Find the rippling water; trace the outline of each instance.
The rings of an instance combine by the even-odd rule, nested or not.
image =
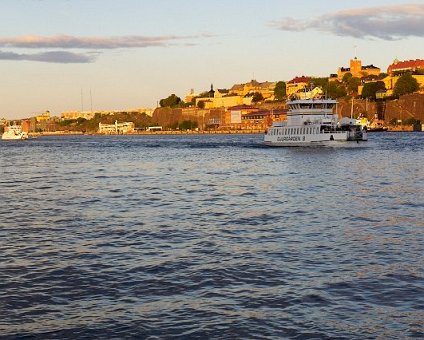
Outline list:
[[[378,133],[369,135],[370,141],[356,148],[269,148],[261,146],[261,135],[99,136],[47,137],[21,142],[0,142],[0,338],[128,338],[301,339],[383,339],[424,338],[424,133]]]

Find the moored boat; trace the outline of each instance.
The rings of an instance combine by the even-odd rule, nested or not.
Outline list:
[[[21,140],[28,139],[28,134],[22,130],[22,126],[20,125],[8,125],[10,126],[5,126],[5,130],[3,134],[2,135],[2,139],[5,140]]]
[[[341,142],[358,142],[367,141],[367,129],[357,123],[356,119],[345,118],[339,119],[337,113],[337,101],[332,99],[298,99],[287,102],[288,107],[287,120],[282,122],[274,122],[272,126],[266,132],[264,138],[264,144],[270,146],[311,146],[315,145],[328,146],[333,146],[340,145]]]
[[[388,127],[384,125],[384,121],[379,119],[378,118],[376,114],[376,117],[371,121],[370,121],[365,117],[360,116],[357,120],[357,124],[359,124],[366,128],[368,132],[381,132],[388,131]]]

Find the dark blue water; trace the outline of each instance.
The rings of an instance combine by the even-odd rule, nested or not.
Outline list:
[[[100,136],[46,137],[20,142],[0,142],[0,337],[52,339],[74,338],[201,339],[389,339],[424,338],[424,133],[378,133],[369,135],[370,140],[356,148],[270,148],[261,146],[261,135]]]

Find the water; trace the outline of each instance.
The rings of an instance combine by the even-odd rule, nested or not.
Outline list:
[[[370,141],[355,148],[270,148],[261,146],[261,135],[97,136],[47,137],[21,142],[0,142],[0,337],[52,339],[74,338],[201,339],[371,339],[424,338],[424,133],[384,133],[370,135]]]

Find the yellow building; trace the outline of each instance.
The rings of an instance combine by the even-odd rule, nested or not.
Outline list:
[[[389,97],[393,95],[394,88],[396,84],[400,77],[401,76],[389,76],[391,75],[379,80],[377,79],[365,82],[366,83],[380,81],[384,82],[386,90],[385,97]],[[420,91],[424,90],[424,75],[412,75],[412,77],[416,79],[419,85],[421,90]],[[358,87],[358,95],[361,95],[364,86],[362,85]]]
[[[199,107],[199,103],[202,102],[204,109],[208,109],[224,107],[225,108],[243,104],[243,97],[230,93],[230,91],[226,89],[222,89],[214,90],[211,84],[211,90],[205,94],[201,97],[196,98],[195,103],[196,107]]]
[[[50,113],[49,111],[45,111],[45,112],[41,114],[36,116],[36,121],[39,122],[44,122],[50,119]]]
[[[307,76],[302,76],[300,77],[296,77],[286,83],[286,96],[289,98],[294,96],[297,92],[302,90],[308,85],[311,78]]]
[[[93,118],[94,118],[95,113],[93,112],[88,112],[72,111],[68,111],[66,112],[62,112],[61,114],[61,118],[64,120],[75,120],[79,118],[83,118],[89,120]]]
[[[259,82],[255,80],[251,80],[250,82],[243,84],[236,84],[230,89],[230,93],[233,93],[239,96],[244,97],[250,94],[260,93],[265,100],[274,100],[274,93],[276,82]]]
[[[362,66],[362,61],[358,59],[355,57],[355,58],[350,60],[350,67],[346,68],[344,67],[340,67],[337,72],[337,80],[342,80],[344,75],[348,73],[351,73],[353,77],[361,78],[364,77],[372,75],[378,76],[381,72],[380,68],[377,67],[371,64],[371,65]]]
[[[382,80],[385,84],[386,90],[386,96],[390,96],[393,95],[393,91],[396,84],[400,77],[401,76],[388,76]],[[412,75],[412,77],[416,79],[421,89],[423,89],[424,87],[424,75]]]

